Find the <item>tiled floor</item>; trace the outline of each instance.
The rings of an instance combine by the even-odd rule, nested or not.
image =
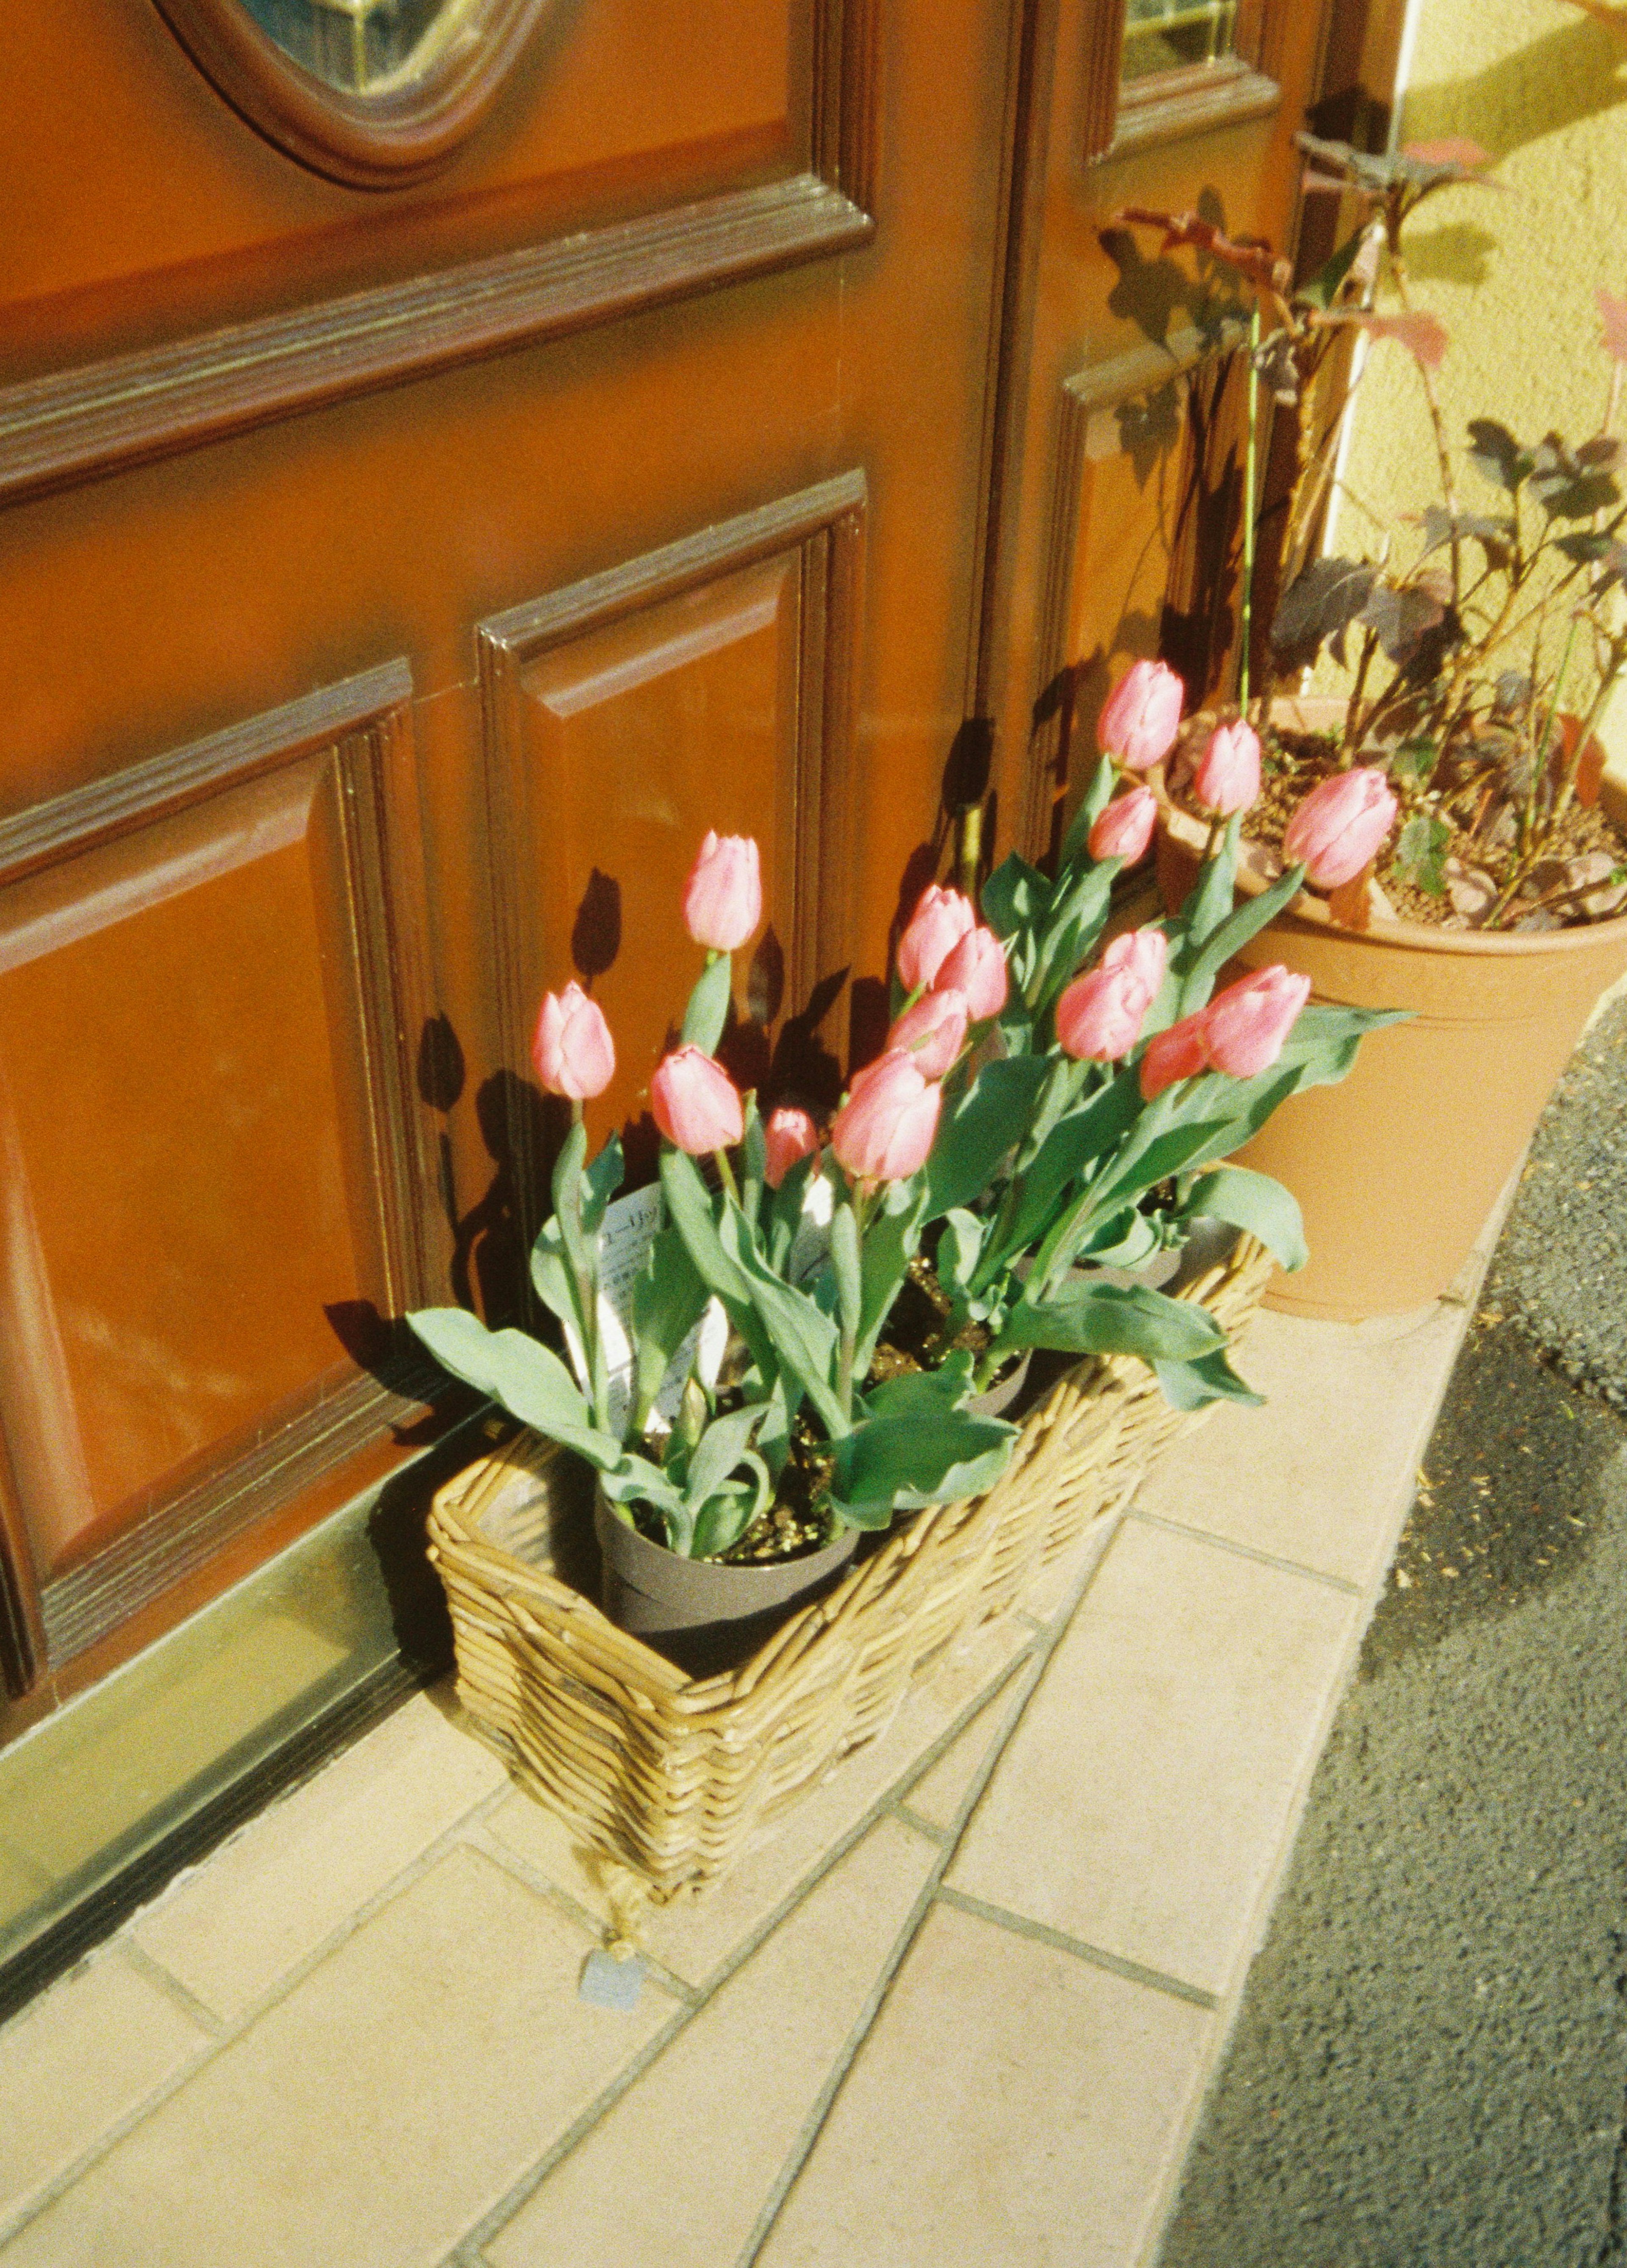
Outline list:
[[[237,1837],[0,2033],[0,2268],[1126,2268],[1148,2263],[1334,1708],[1394,1543],[1467,1313],[1461,1296],[1412,1318],[1352,1328],[1262,1317],[1242,1365],[1271,1397],[1264,1411],[1218,1410],[1165,1459],[1101,1555],[1063,1572],[1010,1623],[987,1631],[707,1901],[655,1918],[641,1996],[624,2014],[579,1998],[578,1978],[608,1913],[592,1866],[457,1726],[448,1694],[423,1695]]]

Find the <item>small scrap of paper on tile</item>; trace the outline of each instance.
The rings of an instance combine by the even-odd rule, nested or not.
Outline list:
[[[584,1962],[578,1983],[578,1996],[592,2004],[619,2012],[630,2012],[637,2006],[644,1975],[644,1962],[636,1955],[620,1959],[603,1948],[593,1949]]]

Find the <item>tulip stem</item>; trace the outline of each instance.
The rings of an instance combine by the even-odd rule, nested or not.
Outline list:
[[[1240,614],[1240,651],[1238,692],[1240,713],[1247,720],[1249,696],[1253,589],[1255,569],[1255,495],[1256,475],[1256,433],[1258,420],[1258,374],[1255,359],[1260,343],[1261,319],[1257,298],[1251,313],[1247,388],[1248,410],[1242,535],[1243,563]]]
[[[720,1148],[713,1153],[717,1160],[722,1182],[728,1193],[739,1205],[740,1200],[740,1191],[734,1173],[725,1152]]]
[[[609,1432],[607,1388],[600,1357],[598,1307],[599,1289],[595,1270],[589,1264],[577,1278],[578,1305],[582,1322],[584,1355],[594,1419],[602,1429]],[[573,1212],[577,1235],[585,1249],[586,1241],[582,1218],[581,1195],[582,1182],[579,1174],[566,1199]],[[585,1130],[585,1105],[581,1099],[571,1099],[572,1128]]]

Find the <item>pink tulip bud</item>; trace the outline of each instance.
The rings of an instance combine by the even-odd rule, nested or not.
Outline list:
[[[1109,945],[1099,967],[1076,980],[1065,990],[1056,1005],[1055,1027],[1064,1051],[1077,1060],[1118,1061],[1134,1047],[1149,1008],[1161,984],[1168,950],[1163,931],[1152,928],[1123,934]]]
[[[1150,1101],[1178,1081],[1196,1075],[1208,1067],[1204,1029],[1204,1018],[1201,1012],[1158,1034],[1149,1042],[1139,1067],[1139,1084],[1144,1099]]]
[[[1162,928],[1152,926],[1122,933],[1108,945],[1102,955],[1101,967],[1110,971],[1127,970],[1146,993],[1149,1005],[1162,985],[1167,963],[1168,940]]]
[[[1097,728],[1099,746],[1130,770],[1145,770],[1161,761],[1174,744],[1179,727],[1185,691],[1182,681],[1161,661],[1141,660],[1135,662],[1110,694],[1101,711]]]
[[[1365,766],[1332,775],[1311,791],[1295,811],[1285,832],[1283,851],[1287,864],[1304,860],[1308,881],[1330,889],[1355,878],[1376,856],[1389,832],[1397,812],[1397,799],[1377,767]]]
[[[831,1144],[840,1162],[856,1181],[893,1181],[906,1178],[919,1169],[931,1151],[939,1120],[942,1089],[924,1078],[909,1054],[893,1049],[855,1078],[848,1099],[832,1123]]]
[[[578,1101],[598,1096],[609,1084],[616,1067],[614,1043],[603,1012],[573,980],[561,994],[545,993],[534,1040],[533,1058],[540,1082],[548,1092]]]
[[[764,1124],[765,1179],[770,1188],[777,1189],[792,1166],[819,1148],[819,1133],[811,1115],[798,1107],[780,1107],[770,1113]]]
[[[899,942],[897,958],[899,978],[907,992],[933,984],[945,959],[959,939],[975,926],[976,916],[969,900],[959,891],[932,884],[924,891]]]
[[[685,1045],[666,1057],[652,1078],[650,1091],[652,1108],[661,1134],[676,1147],[696,1156],[729,1147],[742,1139],[744,1126],[742,1097],[720,1065],[694,1045]]]
[[[1152,790],[1140,786],[1108,802],[1090,829],[1088,846],[1091,858],[1098,862],[1115,856],[1130,865],[1134,865],[1145,855],[1152,839],[1157,820],[1157,800]]]
[[[895,1021],[887,1038],[887,1049],[906,1052],[924,1076],[932,1080],[943,1078],[960,1056],[970,1016],[966,997],[955,989],[936,989],[924,994]]]
[[[1250,725],[1241,719],[1218,726],[1211,737],[1195,773],[1194,790],[1199,804],[1220,818],[1250,807],[1258,799],[1261,788],[1262,752],[1260,740]]]
[[[933,982],[935,990],[954,990],[965,996],[971,1020],[978,1023],[998,1015],[1007,1001],[1008,980],[1005,953],[999,940],[989,928],[978,925],[967,932],[941,962]]]
[[[1251,1078],[1277,1061],[1293,1023],[1308,998],[1312,983],[1308,976],[1292,974],[1278,963],[1236,982],[1213,998],[1203,1013],[1204,1046],[1210,1067],[1236,1078]]]
[[[735,836],[720,837],[709,829],[688,880],[683,899],[683,918],[695,941],[718,952],[733,953],[749,940],[761,922],[762,902],[758,843],[753,838]]]

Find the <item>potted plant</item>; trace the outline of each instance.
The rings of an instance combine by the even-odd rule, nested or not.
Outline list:
[[[1379,158],[1302,136],[1317,186],[1356,197],[1362,223],[1317,278],[1295,293],[1266,246],[1235,247],[1184,216],[1125,215],[1233,268],[1252,297],[1248,464],[1255,462],[1263,391],[1297,420],[1296,474],[1280,539],[1281,593],[1263,649],[1265,682],[1249,686],[1248,621],[1257,553],[1252,475],[1246,485],[1239,710],[1266,743],[1263,792],[1245,819],[1240,890],[1260,895],[1297,858],[1307,885],[1239,954],[1245,968],[1273,957],[1309,980],[1320,1001],[1406,1007],[1413,1020],[1337,1091],[1299,1099],[1249,1145],[1248,1163],[1281,1177],[1301,1200],[1313,1258],[1301,1276],[1272,1290],[1273,1305],[1344,1318],[1408,1309],[1439,1294],[1457,1276],[1600,992],[1627,967],[1627,808],[1603,775],[1595,729],[1627,659],[1619,596],[1627,571],[1621,443],[1611,432],[1627,351],[1627,306],[1600,295],[1611,371],[1601,430],[1575,446],[1551,432],[1527,445],[1491,419],[1471,420],[1466,464],[1451,450],[1434,385],[1446,334],[1409,303],[1401,230],[1419,200],[1447,182],[1478,178],[1483,157],[1462,144]],[[1313,556],[1350,395],[1327,401],[1333,342],[1351,324],[1412,351],[1435,432],[1440,496],[1417,520],[1385,529],[1366,556]],[[1161,773],[1160,880],[1170,904],[1184,895],[1216,815],[1201,781],[1217,719],[1199,719]],[[1318,663],[1343,673],[1344,693],[1317,702],[1273,698],[1277,683]]]
[[[938,1125],[939,1089],[902,1057],[855,1086],[832,1131],[834,1191],[817,1264],[828,1297],[804,1288],[798,1241],[820,1156],[784,1112],[764,1123],[713,1056],[732,1002],[732,954],[756,931],[762,909],[755,843],[708,835],[685,893],[685,921],[708,957],[688,1005],[681,1042],[652,1079],[651,1104],[664,1138],[660,1175],[668,1219],[652,1233],[619,1310],[606,1299],[600,1240],[624,1167],[617,1137],[589,1162],[583,1104],[610,1083],[615,1046],[601,1011],[573,983],[543,999],[533,1056],[541,1085],[570,1102],[573,1119],[553,1175],[554,1213],[537,1239],[531,1268],[537,1295],[559,1322],[570,1362],[528,1331],[493,1329],[460,1307],[419,1310],[407,1321],[442,1366],[593,1468],[607,1613],[652,1640],[745,1623],[803,1601],[841,1571],[863,1528],[886,1528],[897,1510],[981,1492],[1009,1459],[1013,1427],[961,1407],[971,1389],[971,1359],[866,1389],[871,1353],[918,1235],[923,1201],[920,1169]],[[701,1174],[699,1159],[716,1165],[716,1189]]]

